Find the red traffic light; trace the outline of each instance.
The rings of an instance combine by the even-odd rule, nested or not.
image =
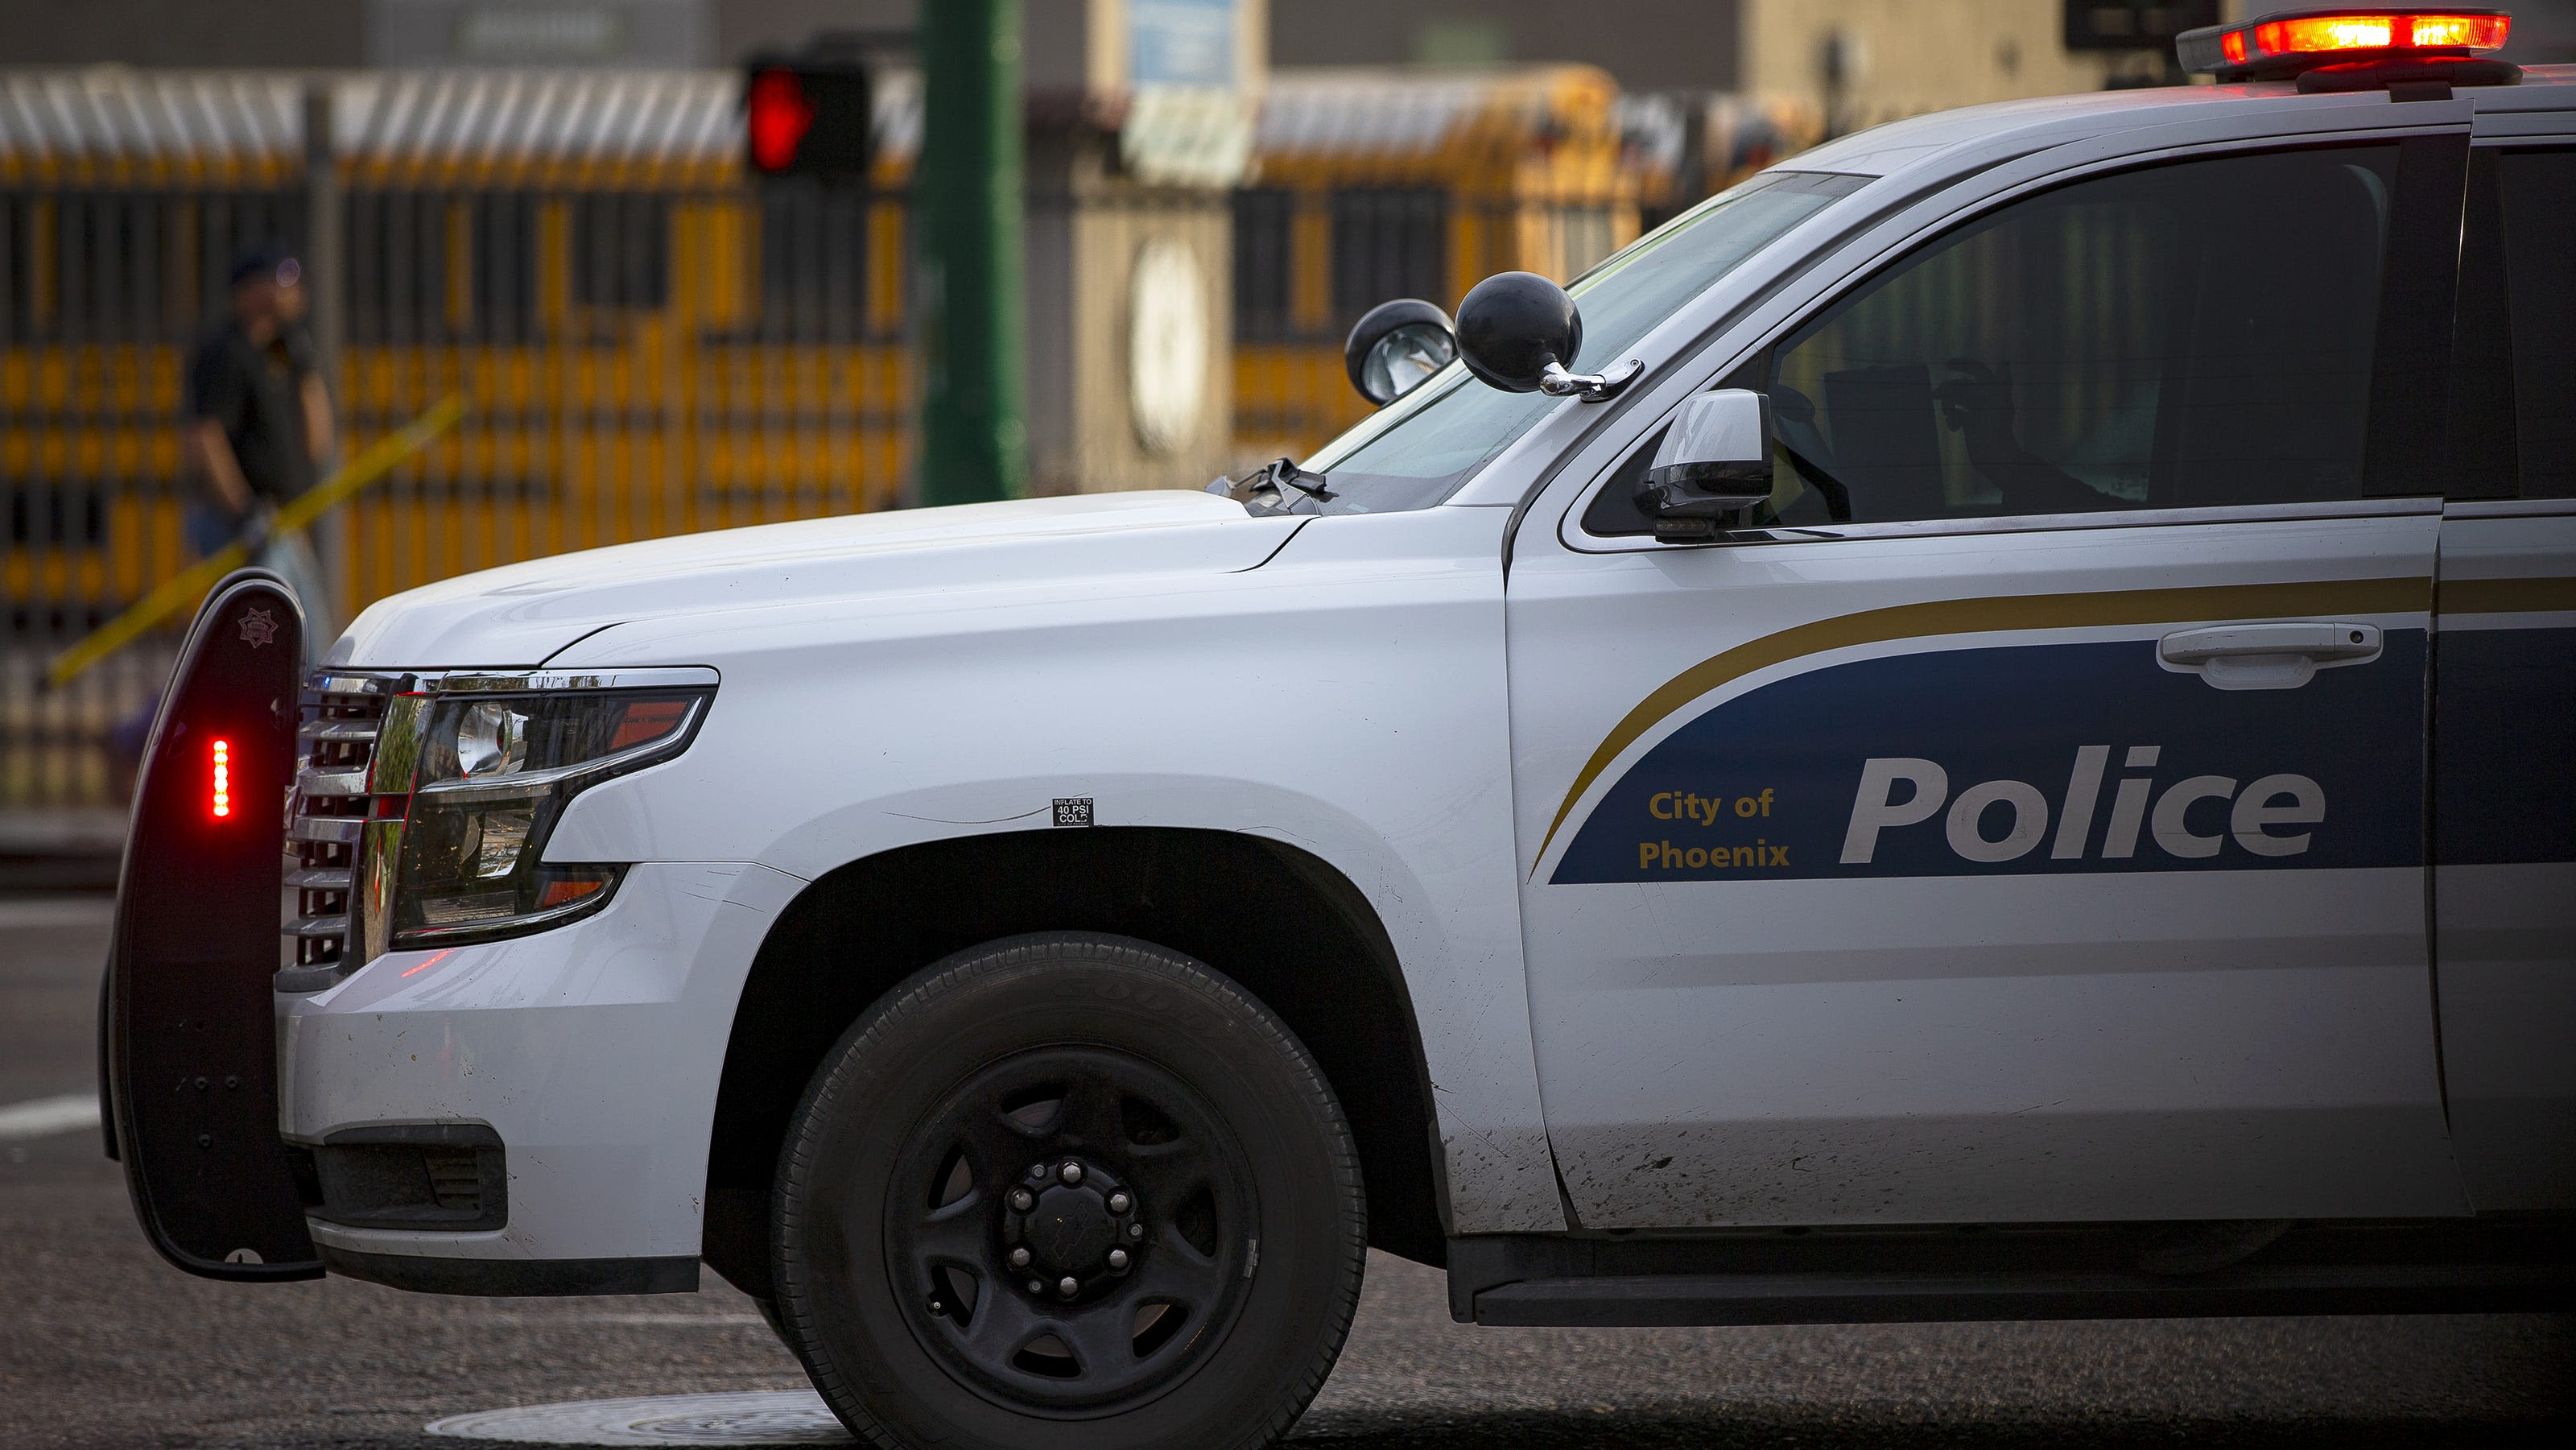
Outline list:
[[[784,172],[792,169],[799,149],[813,123],[814,109],[794,71],[772,68],[754,74],[747,93],[747,119],[752,167],[762,172]]]
[[[869,169],[871,104],[869,76],[861,64],[791,58],[754,61],[749,69],[744,97],[748,167],[758,177],[817,176],[863,182]]]

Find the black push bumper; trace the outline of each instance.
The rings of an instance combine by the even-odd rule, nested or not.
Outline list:
[[[109,1156],[122,1160],[137,1217],[155,1249],[193,1275],[230,1280],[300,1279],[322,1275],[280,1126],[271,980],[279,965],[285,806],[295,759],[302,615],[284,581],[264,570],[241,570],[219,583],[191,627],[153,726],[138,778],[103,994],[102,1090]]]

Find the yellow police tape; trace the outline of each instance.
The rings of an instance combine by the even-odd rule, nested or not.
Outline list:
[[[47,669],[48,685],[63,685],[175,611],[193,604],[225,575],[249,561],[247,546],[235,542],[181,572],[57,657]],[[278,510],[270,529],[275,535],[297,531],[384,476],[456,423],[467,409],[462,395],[450,394],[400,430],[377,441],[327,479]]]

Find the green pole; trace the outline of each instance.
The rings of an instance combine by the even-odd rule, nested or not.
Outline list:
[[[1025,484],[1022,64],[1022,0],[923,0],[918,25],[925,90],[925,134],[916,179],[922,411],[917,497],[925,506],[1019,496]]]

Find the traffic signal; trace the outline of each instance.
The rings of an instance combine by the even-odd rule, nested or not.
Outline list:
[[[867,69],[853,62],[794,57],[755,58],[748,66],[744,97],[747,167],[754,176],[819,176],[855,181],[865,179],[870,163],[871,92]]]

